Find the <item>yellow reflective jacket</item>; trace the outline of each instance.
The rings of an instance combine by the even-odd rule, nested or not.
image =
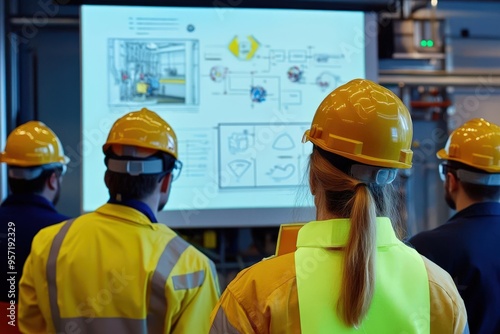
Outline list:
[[[336,284],[325,282],[315,282],[308,292],[311,298],[301,299],[297,283],[300,276],[314,275],[315,270],[324,270],[337,273],[341,272],[341,261],[331,261],[323,251],[344,245],[349,234],[349,224],[345,224],[345,219],[340,219],[307,223],[301,230],[296,244],[299,250],[303,247],[312,251],[310,255],[302,259],[302,263],[297,267],[297,252],[290,247],[289,240],[283,240],[283,233],[278,247],[277,256],[263,261],[241,272],[229,285],[212,313],[210,333],[239,334],[255,333],[262,334],[293,334],[304,333],[301,329],[301,321],[305,320],[318,322],[312,326],[306,326],[305,333],[342,333],[347,332],[372,333],[452,333],[457,334],[468,333],[465,307],[451,278],[446,272],[430,261],[418,255],[396,238],[388,218],[377,218],[377,243],[375,296],[370,307],[367,317],[357,330],[334,324],[330,320],[325,321],[324,317],[336,318],[335,300],[331,301],[339,293],[334,291]],[[425,281],[414,285],[415,292],[411,288],[412,282],[397,282],[402,271],[415,270],[415,266],[423,268]],[[376,270],[381,263],[390,264],[391,258],[394,270]],[[281,242],[289,245],[286,252],[280,252]],[[410,293],[406,295],[398,295],[405,289]],[[313,328],[320,323],[329,327]],[[311,312],[302,315],[302,308]],[[341,256],[341,250],[334,250],[337,254]],[[416,295],[421,291],[423,298]],[[378,318],[366,320],[369,316]],[[323,319],[313,319],[317,316]]]
[[[133,333],[207,333],[209,326],[209,315],[219,296],[219,288],[213,263],[204,255],[184,241],[165,225],[152,223],[143,213],[130,207],[114,204],[105,204],[94,212],[44,229],[36,235],[20,282],[19,315],[19,325],[22,333],[110,333],[114,334]]]

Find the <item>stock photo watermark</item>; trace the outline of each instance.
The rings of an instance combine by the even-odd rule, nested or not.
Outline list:
[[[3,292],[3,293],[7,295],[9,305],[7,308],[7,321],[8,325],[14,327],[16,326],[17,310],[16,300],[18,292],[17,289],[17,279],[16,254],[16,227],[14,222],[10,221],[7,225],[6,241],[5,239],[6,244],[7,254],[4,255],[7,257],[6,265],[6,272],[8,285],[8,290]]]

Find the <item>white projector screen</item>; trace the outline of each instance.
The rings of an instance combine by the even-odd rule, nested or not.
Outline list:
[[[304,178],[311,146],[300,141],[311,121],[317,106],[330,91],[351,79],[360,77],[375,80],[377,71],[376,32],[367,28],[376,28],[375,15],[355,12],[283,9],[100,6],[84,5],[81,10],[82,64],[82,211],[92,211],[110,199],[103,180],[105,168],[102,145],[113,122],[125,113],[146,107],[162,116],[174,129],[178,137],[179,157],[184,165],[180,178],[175,181],[165,210],[158,214],[159,221],[173,227],[270,226],[290,222],[314,219],[311,199],[300,195],[306,194]]]

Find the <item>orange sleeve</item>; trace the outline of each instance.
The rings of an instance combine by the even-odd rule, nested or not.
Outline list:
[[[212,312],[210,321],[211,323],[210,334],[232,334],[255,333],[259,333],[256,329],[249,316],[228,288],[226,289],[221,298]]]
[[[448,273],[427,258],[423,257],[428,274],[431,303],[431,313],[430,315],[431,333],[452,333],[457,334],[468,333],[467,317],[464,303],[452,279]]]

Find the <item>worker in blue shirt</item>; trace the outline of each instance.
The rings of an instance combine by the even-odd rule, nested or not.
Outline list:
[[[2,269],[6,276],[0,283],[0,306],[3,314],[8,307],[15,308],[18,296],[18,282],[22,275],[24,263],[29,254],[32,240],[39,230],[45,227],[68,219],[68,217],[57,212],[54,206],[57,202],[60,194],[62,180],[69,158],[65,156],[61,143],[53,131],[40,121],[30,121],[16,128],[8,137],[4,151],[0,153],[0,162],[8,164],[8,182],[10,190],[10,194],[0,206],[0,245],[1,253],[4,257]],[[10,331],[15,329],[9,326]]]
[[[450,208],[457,211],[445,224],[433,230],[422,232],[408,241],[416,250],[443,268],[452,276],[463,299],[467,310],[470,332],[476,334],[500,333],[500,127],[483,119],[472,119],[453,131],[444,148],[437,153],[438,158],[444,161],[440,165],[440,175],[444,182],[445,198]]]

